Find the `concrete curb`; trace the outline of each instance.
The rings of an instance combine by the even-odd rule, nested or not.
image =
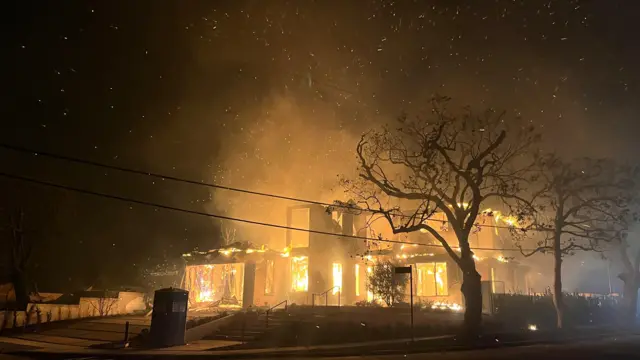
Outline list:
[[[55,357],[64,356],[65,358],[74,357],[117,358],[152,357],[166,357],[187,356],[193,358],[209,358],[213,357],[225,359],[264,358],[293,357],[334,357],[357,356],[390,355],[443,352],[480,350],[551,344],[559,344],[601,339],[617,336],[623,337],[630,336],[637,336],[637,333],[609,333],[603,334],[593,334],[561,339],[555,338],[508,342],[498,342],[494,345],[490,344],[443,346],[417,346],[413,347],[407,344],[401,348],[393,349],[357,347],[325,349],[308,349],[300,348],[287,350],[281,349],[257,349],[250,351],[237,350],[233,351],[184,351],[167,349],[157,350],[132,350],[112,351],[102,350],[80,351],[53,351],[49,352],[39,351],[24,351],[8,352],[9,354],[23,356],[50,356]]]

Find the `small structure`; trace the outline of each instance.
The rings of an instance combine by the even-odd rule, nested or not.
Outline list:
[[[155,292],[152,318],[150,332],[151,342],[153,346],[160,347],[167,347],[171,346],[184,345],[185,339],[188,295],[187,291],[180,289],[169,288],[159,290]]]

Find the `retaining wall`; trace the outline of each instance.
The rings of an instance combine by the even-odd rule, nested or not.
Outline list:
[[[144,299],[144,294],[135,292],[120,292],[117,298],[107,298],[81,297],[78,304],[33,303],[30,303],[27,307],[27,311],[0,311],[0,329],[7,328],[20,327],[34,324],[66,320],[80,319],[82,318],[131,314],[139,311],[143,311],[147,308]]]

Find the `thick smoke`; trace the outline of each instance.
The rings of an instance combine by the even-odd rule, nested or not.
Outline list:
[[[254,122],[241,132],[225,139],[219,165],[224,169],[217,177],[218,183],[254,191],[325,202],[342,199],[342,191],[336,187],[337,174],[348,174],[355,170],[354,145],[358,139],[353,134],[340,128],[340,120],[329,107],[315,109],[303,104],[291,95],[280,94],[266,98]],[[213,192],[215,211],[239,218],[286,226],[286,208],[301,203],[223,190]],[[246,240],[275,247],[284,247],[284,231],[261,226],[232,224],[239,230],[236,240]]]
[[[211,167],[204,170],[205,177],[220,184],[256,191],[327,202],[343,198],[343,191],[336,187],[338,174],[353,175],[356,168],[354,152],[357,141],[364,131],[392,121],[403,111],[413,115],[428,109],[428,98],[436,93],[453,97],[457,106],[470,104],[480,111],[487,107],[507,111],[507,121],[522,121],[534,124],[543,132],[546,148],[568,156],[588,155],[609,156],[620,151],[605,140],[616,135],[596,118],[608,109],[607,103],[586,96],[585,82],[593,71],[602,71],[604,64],[597,59],[585,61],[581,54],[589,53],[591,44],[578,41],[586,29],[580,22],[586,16],[567,4],[566,9],[558,4],[552,12],[545,10],[537,21],[525,22],[540,9],[521,8],[507,1],[493,9],[489,6],[456,6],[450,2],[431,1],[422,11],[389,2],[345,3],[340,8],[321,2],[296,5],[249,1],[211,15],[211,33],[194,45],[194,55],[203,74],[227,90],[218,90],[203,110],[207,117],[215,119],[215,128],[211,131],[211,141],[217,148]],[[285,225],[287,207],[297,203],[222,190],[211,192],[209,211],[254,221]],[[284,231],[262,226],[228,223],[237,229],[236,240],[267,243],[274,247],[284,247]],[[541,37],[544,22],[552,22],[561,16],[569,24]]]

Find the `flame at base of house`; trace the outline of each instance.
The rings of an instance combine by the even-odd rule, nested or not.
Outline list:
[[[308,257],[304,256],[298,256],[292,258],[291,264],[292,284],[292,291],[297,292],[304,292],[308,291],[309,284],[308,263]]]
[[[219,306],[227,305],[234,306],[241,306],[244,289],[244,270],[245,264],[241,263],[230,263],[226,264],[213,264],[195,265],[187,266],[185,273],[185,287],[189,292],[190,296],[189,300],[191,304],[195,304],[214,303]]]
[[[328,214],[327,209],[319,205],[292,206],[287,216],[287,225],[298,229],[311,229],[336,234],[336,242],[325,236],[318,236],[302,231],[285,232],[282,243],[258,245],[248,241],[238,241],[219,248],[205,251],[195,251],[183,255],[186,265],[182,286],[189,291],[189,305],[197,307],[226,306],[230,307],[273,306],[286,300],[290,303],[311,305],[318,294],[324,294],[324,301],[337,305],[350,305],[362,303],[384,303],[385,295],[379,286],[374,286],[375,266],[380,265],[411,267],[415,300],[439,311],[463,312],[463,296],[460,290],[464,277],[459,267],[447,252],[427,235],[417,232],[407,238],[408,243],[394,244],[384,247],[369,241],[358,242],[348,237],[358,234],[358,230],[367,221],[357,214]],[[517,292],[531,288],[526,268],[514,257],[506,258],[504,254],[491,250],[478,250],[479,255],[474,255],[476,268],[483,282],[490,283],[482,290],[492,293]],[[478,231],[469,238],[471,248],[494,249],[502,240],[494,231]],[[442,235],[451,243],[455,243],[455,234],[443,228]],[[410,287],[405,285],[405,299],[409,299]],[[493,212],[494,218],[503,219],[499,213]]]
[[[459,304],[455,303],[440,302],[436,302],[431,305],[431,309],[438,310],[448,310],[456,312],[460,312],[463,311],[463,307]]]

